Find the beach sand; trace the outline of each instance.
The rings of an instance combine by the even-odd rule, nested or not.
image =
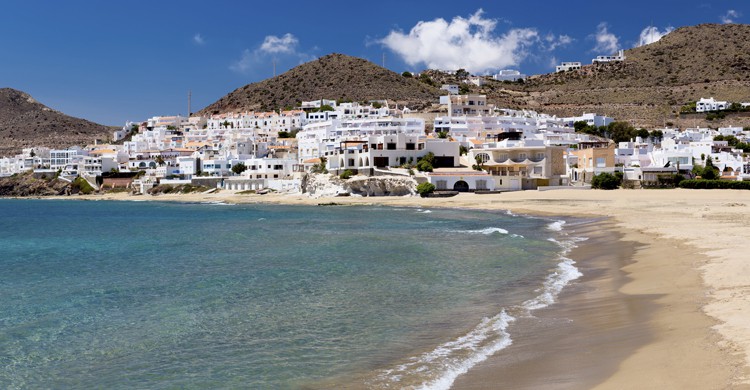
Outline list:
[[[534,313],[538,320],[528,319],[513,346],[479,365],[456,381],[454,388],[614,388],[687,389],[750,388],[750,256],[744,247],[750,232],[750,192],[733,190],[620,190],[608,191],[574,190],[529,191],[485,195],[463,194],[450,198],[389,197],[345,197],[312,199],[298,194],[239,195],[226,191],[215,194],[136,196],[121,194],[79,197],[90,199],[249,203],[318,204],[322,203],[486,209],[540,215],[606,217],[605,221],[588,228],[592,240],[583,243],[572,255],[584,272],[584,278],[563,291],[558,304]],[[559,327],[545,328],[549,323],[557,323]],[[514,356],[518,356],[512,362],[502,357]],[[540,338],[535,334],[549,334]]]

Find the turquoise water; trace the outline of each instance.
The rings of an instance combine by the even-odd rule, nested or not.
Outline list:
[[[562,285],[576,276],[571,263],[562,258],[560,223],[505,214],[455,210],[427,210],[374,207],[322,207],[32,200],[0,200],[0,388],[323,388],[343,384],[379,388],[423,387],[446,388],[455,376],[512,341],[505,328],[513,319],[507,308],[524,306],[530,309],[548,304]]]

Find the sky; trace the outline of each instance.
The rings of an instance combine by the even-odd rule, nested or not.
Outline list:
[[[0,85],[27,92],[40,102],[61,112],[107,125],[122,126],[127,121],[141,121],[156,115],[187,115],[189,90],[192,96],[192,112],[198,111],[235,89],[274,76],[292,68],[330,53],[341,53],[369,60],[399,73],[433,68],[447,70],[466,69],[475,74],[492,74],[501,69],[515,69],[529,75],[552,72],[559,61],[590,62],[592,58],[654,42],[673,29],[703,23],[750,23],[750,2],[745,0],[723,1],[581,1],[427,1],[283,1],[157,1],[5,0],[0,18]]]

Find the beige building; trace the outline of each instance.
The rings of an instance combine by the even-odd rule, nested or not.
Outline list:
[[[577,150],[570,152],[572,162],[570,176],[572,182],[580,184],[590,183],[593,176],[603,172],[613,173],[615,169],[615,151],[616,145],[610,141],[592,141],[579,143]]]
[[[547,146],[540,140],[505,140],[498,143],[484,144],[482,148],[470,149],[469,156],[471,162],[480,162],[482,169],[490,173],[494,181],[494,190],[516,190],[535,189],[541,186],[568,186],[568,180],[565,159],[565,146]]]

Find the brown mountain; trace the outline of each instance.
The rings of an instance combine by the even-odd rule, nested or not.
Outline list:
[[[38,102],[26,93],[10,88],[1,88],[0,93],[0,156],[11,156],[21,152],[21,148],[33,146],[44,146],[54,148],[64,148],[74,145],[82,145],[93,142],[97,138],[102,139],[111,137],[112,128],[88,121],[83,119],[75,118],[54,110]]]
[[[322,98],[361,101],[376,99],[384,99],[413,108],[422,108],[436,101],[440,94],[438,89],[409,77],[405,77],[363,59],[340,54],[331,54],[298,66],[278,76],[255,83],[249,84],[237,89],[200,111],[198,115],[208,115],[220,113],[259,110],[269,110],[295,106],[302,101],[318,100]]]
[[[661,126],[669,122],[682,127],[701,125],[714,127],[732,124],[750,127],[750,117],[743,113],[730,115],[722,121],[706,121],[704,114],[680,115],[680,108],[689,102],[708,97],[735,102],[750,102],[750,25],[731,24],[727,25],[705,24],[676,29],[657,42],[625,51],[626,61],[586,65],[579,70],[530,77],[523,85],[494,82],[474,91],[488,94],[488,99],[503,107],[531,109],[547,113],[568,116],[589,112],[604,114],[645,127]]]

